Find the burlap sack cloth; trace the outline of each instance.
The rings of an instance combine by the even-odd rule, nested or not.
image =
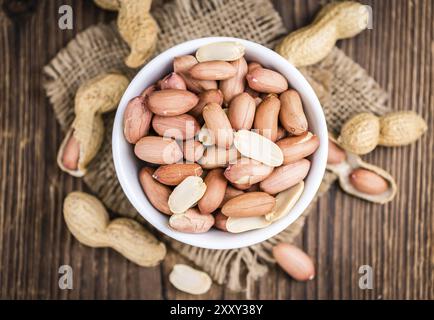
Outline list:
[[[272,48],[277,39],[287,33],[278,14],[268,0],[177,0],[151,12],[160,26],[158,53],[187,40],[209,36],[231,36],[248,39]],[[117,33],[115,25],[94,25],[76,36],[44,69],[48,79],[45,85],[46,91],[60,125],[66,131],[74,118],[73,107],[74,96],[78,87],[86,80],[104,72],[117,70],[131,77],[138,71],[129,69],[124,65],[123,60],[129,49]],[[330,131],[338,131],[345,120],[355,113],[370,111],[380,115],[388,110],[384,105],[386,94],[372,78],[358,65],[336,47],[325,60],[316,65],[302,70],[320,97]],[[270,253],[272,246],[280,241],[290,242],[300,233],[306,217],[315,206],[315,200],[298,220],[278,235],[262,243],[246,248],[231,250],[211,250],[198,248],[183,244],[166,237],[161,237],[171,248],[190,260],[212,276],[218,284],[226,283],[229,288],[237,291],[249,288],[253,281],[266,273],[269,264],[275,263]],[[98,156],[94,159],[84,180],[89,187],[105,204],[109,208],[120,215],[138,218],[148,228],[152,229],[137,213],[125,197],[116,177],[111,152],[111,137],[114,112],[105,117],[105,139]],[[336,177],[327,173],[316,198],[326,192]]]

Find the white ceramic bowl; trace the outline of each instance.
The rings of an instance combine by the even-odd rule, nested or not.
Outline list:
[[[277,53],[259,44],[241,39],[224,37],[211,37],[193,40],[183,43],[171,48],[157,56],[144,67],[140,71],[132,81],[124,94],[118,107],[114,124],[112,140],[114,162],[117,175],[123,190],[131,203],[146,220],[159,230],[170,237],[184,243],[199,247],[214,249],[229,249],[249,246],[263,241],[277,234],[286,228],[298,218],[311,202],[319,187],[324,174],[327,158],[328,139],[325,119],[322,108],[312,88],[297,69]],[[257,61],[265,67],[278,71],[286,77],[291,87],[298,91],[303,101],[304,110],[309,122],[309,130],[319,137],[320,145],[316,152],[311,157],[311,167],[308,175],[305,180],[305,187],[302,195],[288,215],[265,228],[238,234],[232,234],[213,229],[203,234],[195,234],[181,233],[168,227],[168,217],[155,209],[147,199],[139,183],[138,174],[142,164],[134,155],[133,148],[125,139],[123,133],[123,114],[129,100],[138,95],[147,87],[160,79],[172,70],[172,62],[175,57],[188,54],[194,54],[197,49],[206,44],[220,41],[236,41],[244,45],[246,52],[245,56],[248,61]]]

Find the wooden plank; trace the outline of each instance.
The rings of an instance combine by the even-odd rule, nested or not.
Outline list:
[[[41,0],[28,14],[8,18],[0,9],[0,190],[0,298],[25,299],[198,299],[241,299],[246,296],[216,285],[204,296],[194,297],[178,291],[167,280],[174,263],[189,263],[171,252],[160,267],[140,268],[109,249],[92,249],[79,244],[67,231],[62,216],[62,202],[68,191],[85,189],[82,182],[61,172],[55,164],[57,149],[63,137],[42,88],[41,68],[80,31],[98,22],[113,20],[116,14],[97,9],[90,1]],[[433,165],[434,89],[434,3],[429,0],[408,1],[402,0],[362,1],[374,9],[374,27],[355,38],[339,42],[339,46],[374,77],[390,94],[389,103],[394,110],[413,110],[421,114],[428,123],[430,130],[417,144],[400,148],[379,148],[364,159],[388,170],[397,180],[400,192],[394,201],[384,206],[370,204],[343,194],[336,185],[317,203],[317,210],[308,217],[305,228],[296,241],[315,261],[317,277],[308,283],[297,283],[277,268],[272,268],[268,274],[254,285],[251,296],[258,299],[434,299],[434,277],[432,273],[434,221],[434,174]],[[308,0],[272,0],[287,27],[291,30],[309,23],[324,1]],[[74,31],[60,31],[57,25],[58,7],[69,3],[74,9]],[[58,288],[58,267],[64,264],[71,265],[74,271],[74,289],[69,291]],[[361,265],[372,265],[374,274],[374,290],[361,290],[358,285],[360,275],[357,271]],[[1,7],[9,0],[0,0]]]

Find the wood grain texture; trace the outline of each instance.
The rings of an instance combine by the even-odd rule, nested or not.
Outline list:
[[[161,266],[153,268],[141,268],[129,262],[112,250],[88,248],[78,243],[67,231],[62,216],[63,198],[72,190],[85,190],[84,183],[61,172],[56,166],[55,157],[62,135],[42,88],[42,67],[77,33],[96,23],[112,20],[116,15],[96,8],[91,1],[53,0],[29,1],[32,5],[22,8],[10,7],[14,0],[0,0],[0,299],[198,299],[174,289],[168,281],[171,266],[183,260],[171,252]],[[389,102],[394,110],[415,110],[428,122],[429,130],[418,143],[407,147],[389,149],[379,148],[365,159],[386,169],[398,180],[399,192],[395,200],[386,206],[370,204],[346,195],[336,186],[318,202],[316,211],[310,215],[304,230],[296,243],[311,255],[316,265],[317,278],[309,283],[298,283],[290,279],[278,268],[273,269],[253,287],[253,298],[264,299],[434,299],[434,278],[433,274],[434,190],[434,62],[434,3],[430,0],[374,0],[362,2],[373,7],[373,28],[353,39],[340,42],[339,47],[366,69],[390,94]],[[308,0],[273,0],[289,30],[303,26],[310,21],[324,1]],[[62,31],[57,27],[58,7],[69,3],[74,9],[74,30]],[[74,271],[74,290],[60,290],[58,286],[58,267],[64,264],[70,264]],[[371,291],[358,289],[360,265],[371,265],[374,272],[374,287]],[[198,298],[221,299],[245,298],[244,293],[235,293],[223,287],[214,285],[211,291]]]

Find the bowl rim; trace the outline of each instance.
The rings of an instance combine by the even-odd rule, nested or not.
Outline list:
[[[135,76],[124,93],[117,109],[113,125],[112,142],[112,148],[113,158],[116,175],[124,193],[136,211],[154,227],[165,235],[180,242],[197,247],[211,249],[235,249],[249,246],[259,243],[277,235],[298,219],[312,202],[320,186],[326,167],[328,148],[328,135],[326,122],[322,107],[313,89],[298,69],[277,53],[272,50],[252,41],[231,37],[206,37],[187,41],[174,46],[162,52],[146,64]],[[293,215],[289,214],[265,228],[237,234],[231,234],[232,239],[235,235],[239,238],[220,242],[205,241],[199,236],[204,234],[181,233],[172,229],[167,225],[163,226],[153,217],[153,213],[149,214],[139,210],[140,202],[131,184],[126,180],[123,156],[119,151],[121,144],[126,142],[123,133],[123,115],[127,102],[135,96],[132,92],[137,82],[144,78],[147,72],[161,59],[167,56],[175,57],[186,52],[193,52],[203,45],[211,42],[234,41],[246,46],[246,50],[261,51],[274,61],[274,64],[285,65],[291,75],[296,78],[303,88],[302,92],[298,91],[303,100],[308,99],[310,107],[315,115],[315,120],[319,128],[316,134],[321,142],[315,153],[315,167],[311,166],[308,177],[313,174],[315,178],[309,189],[305,188],[300,198],[290,212],[296,211]],[[140,187],[142,195],[151,207],[152,206]],[[211,232],[224,232],[215,230]],[[300,199],[304,199],[302,204]],[[253,234],[256,236],[248,236]]]

